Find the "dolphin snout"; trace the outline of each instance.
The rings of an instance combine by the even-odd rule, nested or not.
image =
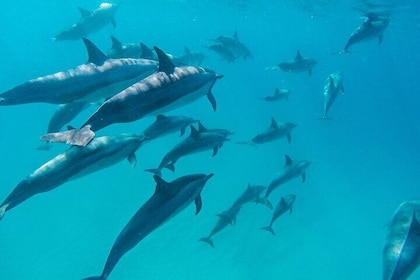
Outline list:
[[[224,75],[221,75],[217,74],[216,77],[216,79],[220,79],[224,77]]]

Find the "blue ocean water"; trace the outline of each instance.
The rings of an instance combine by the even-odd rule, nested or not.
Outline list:
[[[203,210],[196,217],[191,206],[155,231],[121,259],[108,279],[379,279],[382,273],[382,251],[387,224],[398,205],[404,201],[419,198],[420,137],[419,112],[420,104],[418,70],[419,63],[420,5],[414,1],[272,1],[264,0],[222,1],[163,0],[159,1],[123,1],[116,15],[116,29],[110,25],[89,37],[104,52],[112,45],[108,35],[114,35],[123,42],[141,42],[159,47],[169,53],[182,54],[184,46],[205,54],[204,66],[225,76],[212,88],[219,108],[214,113],[206,98],[171,112],[201,119],[206,126],[225,128],[236,132],[214,158],[210,151],[183,158],[178,162],[176,172],[163,171],[166,180],[193,173],[215,173],[202,192]],[[137,210],[153,193],[155,184],[152,177],[144,169],[156,167],[169,148],[180,141],[179,135],[171,135],[148,144],[137,151],[138,165],[133,171],[127,161],[77,180],[66,183],[56,190],[35,196],[6,214],[0,223],[0,279],[77,279],[100,274],[113,242],[123,227]],[[86,61],[87,54],[81,41],[53,42],[50,38],[79,18],[78,6],[94,10],[101,1],[34,1],[2,2],[0,53],[2,64],[0,91],[5,91],[30,79],[73,67]],[[45,133],[48,122],[57,106],[49,104],[2,106],[0,111],[1,129],[0,145],[2,152],[0,197],[6,197],[23,178],[67,147],[58,144],[49,152],[38,151],[39,136]],[[278,188],[270,198],[275,203],[284,195],[293,193],[297,196],[292,215],[281,216],[274,225],[275,237],[261,230],[271,219],[271,211],[261,205],[249,204],[243,207],[235,224],[214,236],[215,249],[197,240],[210,232],[217,220],[216,214],[228,208],[250,183],[266,185],[283,169],[285,153],[293,158],[313,161],[306,173],[306,182],[295,179]],[[342,49],[349,36],[362,22],[360,17],[369,2],[390,11],[391,21],[380,46],[376,41],[364,42],[354,46],[350,55],[330,55]],[[210,44],[209,39],[222,35],[231,36],[236,30],[241,41],[252,51],[253,58],[227,63],[204,47]],[[284,139],[261,145],[259,149],[234,144],[238,141],[247,140],[268,127],[271,118],[298,123],[290,144]],[[338,97],[330,112],[332,121],[316,120],[322,113],[324,83],[329,74],[337,71],[343,72],[345,94]],[[293,59],[298,49],[306,56],[317,59],[312,75],[265,70],[283,61]],[[139,132],[155,119],[151,117],[128,124],[111,126],[100,131],[100,135]],[[276,87],[290,89],[292,93],[288,102],[266,103],[257,98],[274,93]],[[80,126],[92,111],[85,111],[71,123]],[[420,278],[419,271],[409,279]]]

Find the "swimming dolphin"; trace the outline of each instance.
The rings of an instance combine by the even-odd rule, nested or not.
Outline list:
[[[236,58],[234,54],[226,47],[220,44],[217,44],[207,47],[206,48],[215,52],[219,55],[222,60],[226,60],[229,64],[230,63],[234,62]]]
[[[146,128],[142,133],[149,141],[176,131],[180,130],[180,136],[183,136],[187,127],[197,121],[191,118],[183,116],[166,116],[161,114],[156,117],[156,121]]]
[[[156,188],[154,194],[146,202],[135,214],[130,220],[121,232],[115,241],[109,254],[101,276],[87,278],[84,280],[93,280],[95,279],[106,280],[120,259],[130,250],[134,247],[147,236],[160,226],[174,217],[188,206],[194,201],[196,208],[196,215],[200,212],[202,205],[201,192],[208,179],[214,175],[196,174],[181,177],[171,182],[167,182],[158,176],[153,177],[156,182]]]
[[[212,129],[207,128],[203,125],[201,121],[198,121],[198,132],[201,133],[203,132],[210,133],[218,134],[222,136],[227,137],[234,134],[234,132],[232,132],[226,129],[216,128],[210,128]]]
[[[337,72],[329,75],[329,76],[324,87],[324,104],[323,119],[329,119],[327,115],[328,112],[334,102],[336,98],[340,92],[344,93],[343,81],[343,77],[341,73],[342,72]]]
[[[365,18],[361,26],[356,29],[351,35],[346,44],[344,48],[344,52],[348,52],[348,50],[351,46],[360,42],[366,41],[372,39],[378,38],[378,43],[381,44],[383,39],[383,32],[388,26],[391,20],[387,17],[381,16],[373,13],[369,13]]]
[[[214,248],[214,243],[212,239],[211,238],[216,234],[225,228],[229,225],[233,225],[236,221],[236,217],[242,207],[234,205],[236,206],[233,206],[227,210],[217,215],[218,216],[218,220],[216,224],[210,233],[207,237],[200,238],[199,240],[208,244],[212,247]]]
[[[89,58],[87,63],[78,66],[74,68],[31,80],[3,93],[0,94],[0,106],[9,105],[15,105],[29,103],[42,103],[63,104],[78,101],[94,102],[100,99],[109,97],[156,71],[159,65],[156,61],[141,59],[109,59],[90,41],[84,38],[83,41],[86,47]]]
[[[106,54],[108,58],[145,58],[143,55],[142,46],[138,43],[128,43],[124,44],[117,39],[116,37],[112,36],[111,37],[112,45],[111,47]],[[146,58],[150,59],[150,57]]]
[[[10,210],[35,195],[44,192],[50,191],[71,180],[76,179],[113,165],[127,158],[134,168],[136,161],[135,151],[141,146],[145,139],[143,135],[139,135],[121,134],[123,135],[101,137],[97,138],[85,147],[72,146],[69,149],[50,160],[37,169],[18,184],[0,206],[0,219],[4,216],[5,212]]]
[[[237,58],[241,57],[245,60],[249,57],[253,58],[252,57],[252,55],[249,49],[241,42],[240,41],[238,36],[237,31],[235,31],[232,37],[226,36],[220,36],[213,40],[214,41],[221,44],[222,45],[232,53],[235,58]]]
[[[269,225],[265,227],[260,228],[267,231],[268,231],[274,235],[275,233],[273,229],[272,228],[273,223],[283,214],[288,211],[292,212],[293,205],[295,201],[296,195],[287,195],[283,197],[282,197],[278,204],[276,206],[273,213],[272,218]]]
[[[99,7],[93,11],[89,11],[82,8],[78,8],[81,14],[80,20],[69,28],[56,35],[53,40],[57,41],[66,40],[77,40],[90,34],[98,31],[103,28],[110,23],[112,24],[115,29],[116,23],[114,17],[119,4],[116,5],[108,3],[101,3]]]
[[[285,99],[284,100],[288,101],[290,93],[290,90],[286,89],[280,89],[276,88],[274,93],[271,95],[264,97],[258,99],[261,99],[267,101],[272,102]]]
[[[301,54],[299,50],[298,50],[296,55],[294,61],[288,62],[283,62],[277,65],[282,71],[289,72],[308,72],[309,76],[311,76],[313,67],[317,64],[317,61],[313,59],[304,57]]]
[[[193,65],[197,66],[201,65],[203,60],[205,59],[205,55],[201,53],[197,52],[194,52],[190,51],[190,49],[186,47],[184,47],[184,51],[183,55],[177,57],[173,59],[175,65],[179,66],[186,65]]]
[[[265,187],[260,185],[252,186],[248,184],[247,188],[234,202],[232,206],[233,207],[240,207],[247,203],[252,202],[257,202],[257,204],[260,200],[260,194],[264,191]]]
[[[389,225],[383,252],[383,280],[403,280],[408,279],[411,274],[417,268],[420,263],[420,225],[419,221],[420,213],[420,200],[413,200],[402,203],[395,212]]]
[[[209,150],[213,150],[213,156],[215,156],[220,148],[223,146],[224,142],[229,140],[226,136],[216,133],[200,132],[191,125],[191,132],[190,136],[182,141],[171,149],[163,158],[160,163],[158,168],[154,169],[147,169],[146,171],[156,174],[160,175],[162,169],[166,168],[174,172],[175,170],[175,163],[182,157],[192,154],[200,152]]]
[[[299,161],[293,160],[286,154],[285,157],[285,165],[282,174],[272,180],[268,187],[264,196],[265,201],[268,205],[270,204],[268,200],[269,195],[278,187],[288,181],[298,176],[302,176],[302,182],[305,182],[306,176],[305,172],[308,167],[311,163],[310,161],[302,160]]]
[[[188,66],[176,67],[163,51],[156,47],[154,48],[159,57],[159,71],[147,77],[110,98],[102,104],[99,108],[84,124],[80,130],[76,130],[61,134],[61,137],[54,135],[53,139],[74,145],[85,146],[94,138],[96,131],[115,123],[123,123],[135,121],[149,115],[156,115],[182,106],[190,103],[206,95],[211,103],[214,110],[216,110],[216,102],[211,90],[217,80],[223,76],[218,75],[214,72],[201,67]],[[48,134],[41,137],[41,140],[52,142],[51,136]]]
[[[265,131],[256,135],[256,136],[249,141],[236,142],[238,143],[236,144],[245,144],[250,145],[256,147],[258,143],[259,144],[263,144],[269,142],[285,137],[287,137],[289,144],[291,141],[291,133],[292,129],[296,127],[297,125],[293,123],[278,123],[272,116],[270,127]]]

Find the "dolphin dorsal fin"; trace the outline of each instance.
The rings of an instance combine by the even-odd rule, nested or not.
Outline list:
[[[159,48],[155,46],[154,45],[154,49],[156,52],[158,57],[159,63],[159,67],[158,71],[160,72],[164,72],[169,75],[170,74],[174,72],[175,65],[174,64],[168,56]]]
[[[276,95],[280,94],[280,90],[277,88],[275,88],[275,90],[274,94]]]
[[[83,41],[86,47],[88,54],[88,62],[97,65],[101,65],[108,59],[106,55],[94,45],[91,41],[86,38],[83,38]]]
[[[239,41],[237,30],[235,30],[233,36],[234,39],[238,41]]]
[[[285,166],[289,166],[292,165],[293,161],[286,153],[285,158]]]
[[[201,132],[205,132],[209,130],[200,122],[202,121],[199,121],[198,124],[198,130],[201,134]]]
[[[152,52],[145,44],[141,43],[140,42],[141,52],[142,53],[141,57],[145,59],[151,59],[153,58],[153,54]]]
[[[82,19],[83,18],[91,16],[92,14],[89,10],[79,7],[77,8],[81,14]]]
[[[295,61],[298,62],[302,61],[303,59],[301,54],[299,50],[298,50],[295,57]]]
[[[287,203],[284,197],[281,197],[280,204],[280,205],[285,206],[287,206]]]
[[[194,127],[195,126],[190,125],[191,132],[189,137],[193,138],[194,139],[198,139],[199,137],[200,132]]]
[[[278,124],[276,120],[275,121],[274,117],[271,118],[271,123],[270,127],[274,129],[278,129]]]
[[[184,53],[185,55],[189,55],[191,52],[189,48],[185,46],[184,47]]]
[[[252,184],[248,183],[247,190],[251,190],[251,185]]]
[[[153,177],[156,183],[156,192],[159,192],[166,191],[168,187],[170,184],[159,176],[158,175],[154,175]]]
[[[122,43],[116,38],[114,36],[110,36],[111,38],[112,44],[112,48],[116,49],[120,49],[122,47]]]

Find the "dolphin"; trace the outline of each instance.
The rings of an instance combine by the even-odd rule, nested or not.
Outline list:
[[[258,98],[266,101],[271,102],[272,102],[280,100],[284,100],[288,101],[290,93],[290,90],[286,89],[280,89],[276,88],[274,93],[271,95],[260,98]]]
[[[205,55],[201,53],[197,52],[194,52],[190,51],[190,49],[186,47],[184,47],[184,51],[183,55],[177,57],[173,59],[175,65],[181,66],[184,65],[193,65],[197,66],[201,65],[203,60],[205,59]]]
[[[222,60],[226,60],[229,64],[230,63],[234,62],[236,58],[234,54],[226,47],[220,44],[216,44],[206,47],[206,48],[215,52],[219,55]]]
[[[198,121],[198,132],[201,133],[205,132],[208,133],[212,133],[221,135],[225,137],[227,137],[234,134],[234,132],[232,132],[226,129],[214,128],[210,128],[212,129],[207,128],[203,125],[201,121]]]
[[[317,61],[313,59],[304,57],[301,54],[299,50],[298,50],[294,60],[295,61],[283,62],[277,65],[282,71],[289,72],[308,72],[309,76],[311,76],[313,67],[317,64]]]
[[[329,119],[327,115],[328,112],[334,102],[336,98],[340,92],[344,93],[343,81],[343,77],[341,73],[342,72],[336,72],[334,73],[329,75],[329,76],[324,87],[324,110],[322,119]]]
[[[256,147],[258,144],[262,144],[273,141],[280,138],[287,137],[289,144],[291,141],[291,133],[292,129],[296,127],[297,125],[293,123],[279,123],[272,117],[270,126],[267,130],[263,132],[258,134],[249,141],[236,142],[238,143],[236,144],[245,144],[249,145],[254,146]]]
[[[142,47],[140,43],[130,43],[124,44],[117,39],[116,37],[112,36],[111,35],[112,46],[108,51],[106,54],[108,58],[146,58],[144,57],[143,56],[143,51]]]
[[[282,197],[278,204],[276,206],[273,213],[272,218],[269,225],[265,227],[260,228],[267,231],[268,231],[274,235],[275,233],[273,229],[272,228],[273,223],[283,214],[289,210],[291,214],[292,212],[292,208],[296,198],[296,195],[287,195],[283,197]]]
[[[241,208],[240,206],[234,205],[226,211],[223,212],[217,215],[219,218],[216,224],[210,233],[207,237],[200,238],[199,240],[208,244],[212,247],[214,248],[214,243],[212,239],[211,238],[216,234],[222,230],[229,225],[231,225],[235,224],[236,220],[236,216],[237,216]]]
[[[240,41],[238,36],[237,31],[235,31],[232,37],[226,36],[220,36],[213,40],[214,41],[221,44],[222,45],[232,53],[235,58],[237,58],[241,57],[245,60],[249,57],[253,58],[252,57],[252,55],[249,49]]]
[[[267,204],[270,205],[268,198],[271,193],[278,187],[288,181],[298,176],[302,176],[302,182],[305,182],[306,176],[305,172],[308,167],[312,162],[305,160],[296,161],[291,159],[286,153],[285,158],[285,163],[284,170],[282,174],[272,180],[268,187],[264,196],[264,198]]]
[[[162,169],[166,168],[174,172],[175,170],[175,164],[180,158],[190,154],[198,153],[199,152],[209,150],[213,150],[213,156],[215,156],[220,148],[223,146],[224,142],[229,140],[226,136],[216,133],[200,132],[191,125],[191,132],[190,136],[185,139],[172,148],[163,158],[160,163],[158,168],[154,169],[147,169],[146,171],[156,174],[160,175]]]
[[[115,241],[109,254],[101,276],[85,278],[85,280],[93,280],[95,279],[106,280],[118,262],[125,254],[156,229],[175,216],[187,207],[194,201],[196,208],[196,215],[199,213],[202,207],[201,192],[205,184],[214,175],[196,174],[181,177],[171,182],[167,182],[155,174],[154,178],[156,185],[155,192],[135,214],[130,220],[121,232]]]
[[[257,202],[257,204],[260,200],[260,194],[264,191],[265,187],[260,185],[252,186],[249,183],[246,189],[234,202],[232,206],[233,207],[240,207],[247,203],[252,202]]]
[[[389,225],[384,247],[383,252],[383,280],[404,280],[409,278],[413,271],[417,268],[420,263],[420,225],[419,221],[420,211],[420,200],[405,201],[397,208]]]
[[[81,17],[78,22],[72,25],[72,26],[56,35],[53,39],[54,41],[69,40],[77,40],[90,34],[94,33],[98,31],[106,26],[111,23],[115,29],[116,23],[114,17],[119,4],[101,3],[99,7],[93,11],[89,11],[82,8],[78,8],[81,14]]]
[[[180,130],[180,136],[183,136],[187,127],[197,121],[191,118],[183,116],[166,116],[161,114],[157,116],[155,122],[153,123],[144,130],[143,130],[142,134],[149,140],[155,139],[176,131]]]
[[[348,49],[353,45],[365,41],[373,39],[378,38],[378,43],[381,44],[383,40],[383,32],[388,26],[391,20],[387,17],[378,15],[374,13],[369,13],[364,19],[364,21],[361,26],[356,29],[351,35],[346,44],[344,48],[344,52],[348,52]]]
[[[76,130],[62,134],[61,138],[54,135],[54,139],[74,145],[85,146],[94,138],[96,131],[115,123],[123,123],[135,121],[149,115],[156,115],[182,106],[190,103],[206,95],[211,103],[214,111],[216,108],[216,102],[211,90],[217,80],[223,76],[218,75],[213,71],[200,67],[188,66],[176,67],[163,51],[156,47],[154,48],[159,57],[159,68],[157,72],[136,83],[105,101],[99,108],[82,126],[80,130]],[[51,141],[51,136],[48,134],[41,137],[41,140]]]
[[[50,191],[58,187],[68,181],[82,177],[89,174],[111,166],[127,158],[134,168],[136,161],[135,153],[145,140],[143,135],[122,134],[117,136],[111,136],[99,137],[85,147],[73,146],[44,164],[20,182],[4,201],[0,206],[0,219],[4,216],[5,212],[10,210],[35,195],[41,193]]]
[[[141,59],[109,59],[89,40],[84,37],[83,41],[86,47],[89,57],[88,62],[67,70],[30,80],[12,89],[0,94],[0,106],[9,105],[15,105],[29,103],[42,103],[63,104],[78,101],[94,102],[100,99],[109,97],[113,95],[154,72],[158,69],[158,64],[156,61]]]

